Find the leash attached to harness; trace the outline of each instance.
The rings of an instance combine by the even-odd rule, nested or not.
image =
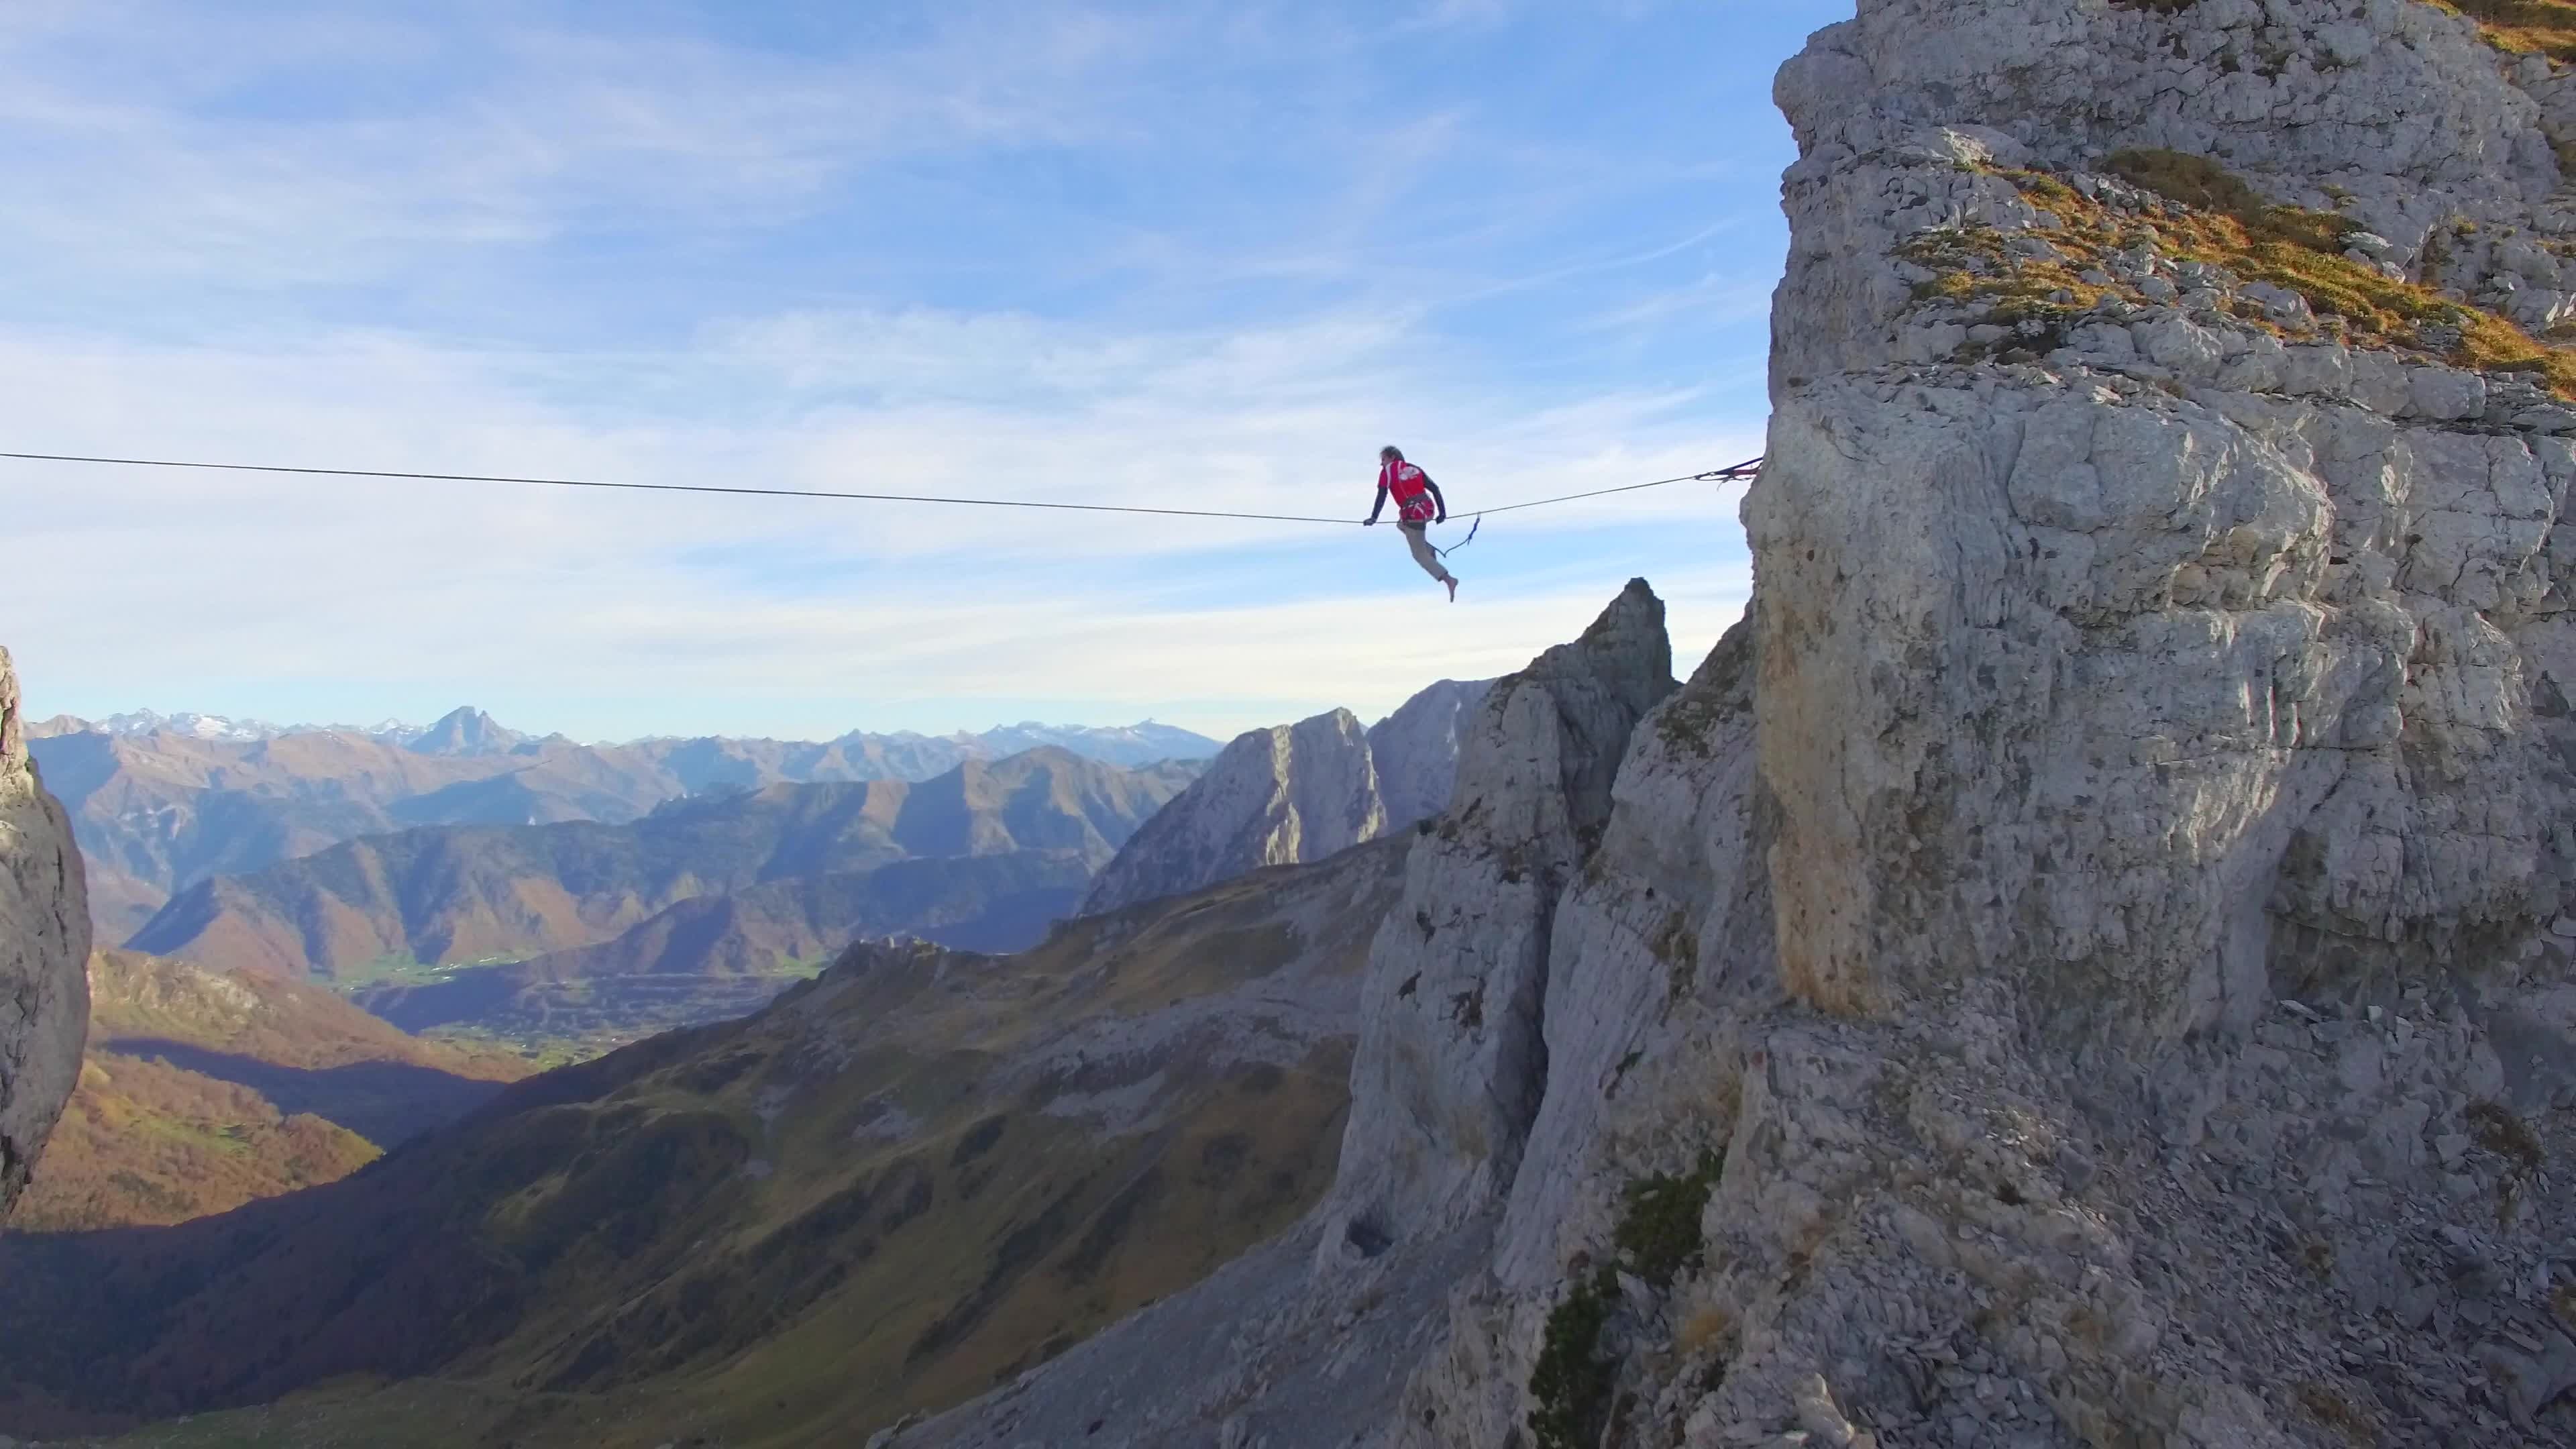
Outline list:
[[[1457,544],[1446,548],[1434,546],[1435,552],[1444,558],[1471,543],[1481,525],[1481,514],[1472,520],[1469,534]]]

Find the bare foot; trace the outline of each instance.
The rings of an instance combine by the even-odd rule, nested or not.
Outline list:
[[[1453,577],[1444,581],[1447,585],[1450,601],[1454,602],[1459,581]]]

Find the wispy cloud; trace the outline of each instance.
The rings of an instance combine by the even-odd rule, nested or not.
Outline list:
[[[0,440],[25,449],[1236,509],[1354,519],[1366,509],[1375,446],[1398,440],[1430,464],[1461,509],[1691,472],[1759,451],[1757,286],[1777,241],[1764,162],[1701,133],[1708,65],[1758,93],[1770,59],[1710,44],[1737,22],[1674,6],[1624,20],[1504,5],[1431,5],[1403,35],[1374,6],[889,4],[860,15],[765,7],[624,12],[607,28],[551,4],[416,11],[278,0],[254,23],[168,0],[32,0],[0,10],[0,140],[20,161],[0,202]],[[576,733],[968,725],[1030,709],[1171,715],[1221,730],[1340,703],[1384,709],[1427,678],[1496,672],[1571,632],[1632,572],[1665,586],[1699,649],[1742,601],[1745,565],[1730,492],[1683,486],[1499,519],[1458,562],[1470,588],[1450,609],[1385,530],[192,473],[132,474],[1,463],[0,612],[40,708],[192,707],[360,718],[470,697]]]
[[[83,265],[272,285],[363,280],[410,268],[426,249],[533,243],[586,228],[656,224],[696,232],[778,221],[828,195],[833,184],[887,158],[1005,146],[1073,146],[1115,128],[1097,98],[1116,94],[1121,69],[1152,58],[1154,28],[1106,14],[1047,9],[1011,21],[963,7],[904,43],[839,56],[765,53],[683,37],[585,34],[522,20],[464,32],[337,14],[278,27],[248,27],[187,7],[100,8],[0,36],[0,124],[28,139],[0,213],[31,255],[78,258]],[[393,105],[351,105],[331,91],[374,83],[412,99]]]

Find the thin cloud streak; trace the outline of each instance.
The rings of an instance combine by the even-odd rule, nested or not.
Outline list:
[[[0,260],[22,283],[0,302],[0,448],[253,462],[896,492],[1360,517],[1380,442],[1398,441],[1429,465],[1461,511],[1702,471],[1761,451],[1760,338],[1714,280],[1762,271],[1767,198],[1721,188],[1776,164],[1699,98],[1657,99],[1651,71],[1732,92],[1686,49],[1724,26],[1687,6],[1634,14],[1635,37],[1540,7],[1070,4],[624,10],[586,25],[554,3],[425,12],[286,0],[252,26],[170,2],[29,3],[0,14],[0,143],[27,161],[0,202]],[[419,697],[524,700],[528,726],[599,734],[862,725],[977,726],[1037,699],[1103,716],[1181,706],[1211,729],[1339,704],[1383,708],[1433,676],[1499,672],[1578,630],[1631,572],[1670,590],[1704,646],[1743,594],[1735,490],[1675,486],[1494,519],[1465,558],[1466,601],[1443,605],[1387,530],[198,473],[120,473],[0,462],[0,616],[36,695],[103,711],[143,704],[364,718]]]

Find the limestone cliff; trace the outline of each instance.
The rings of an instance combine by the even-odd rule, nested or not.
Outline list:
[[[1636,736],[1604,847],[1560,910],[1556,948],[1596,989],[1547,1003],[1548,1089],[1497,1245],[1390,1431],[1392,1443],[1590,1443],[1614,1421],[1622,1442],[2014,1445],[2575,1442],[2576,1341],[2566,1160],[2576,1145],[2576,979],[2560,929],[2575,842],[2564,506],[2576,462],[2566,356],[2535,336],[2566,309],[2556,250],[2572,232],[2533,68],[2498,55],[2469,22],[2422,3],[1890,3],[1820,34],[1778,85],[1803,155],[1785,182],[1792,258],[1776,304],[1770,460],[1744,508],[1757,574],[1749,626]]]
[[[905,1443],[1047,1444],[1110,1423],[1128,1444],[1471,1446],[2576,1444],[2576,717],[2576,534],[2560,526],[2576,476],[2576,206],[2558,144],[2576,140],[2576,85],[2448,7],[2398,0],[1865,0],[1780,74],[1801,157],[1784,184],[1792,249],[1775,306],[1770,457],[1744,508],[1756,573],[1749,618],[1619,742],[1553,736],[1474,812],[1463,766],[1452,849],[1422,851],[1377,945],[1340,1186],[1302,1232]],[[1505,683],[1482,715],[1496,729],[1521,693]]]
[[[22,738],[17,680],[6,650],[0,650],[0,1219],[4,1219],[25,1186],[78,1077],[89,1009],[85,969],[91,939],[83,869],[64,811],[39,781]]]
[[[1366,731],[1348,710],[1336,710],[1290,725],[1246,732],[1230,743],[1200,778],[1149,821],[1095,879],[1082,913],[1094,914],[1210,886],[1267,866],[1318,861],[1356,845],[1406,828],[1448,806],[1456,778],[1461,736],[1490,682],[1443,681],[1418,693],[1394,713]]]

